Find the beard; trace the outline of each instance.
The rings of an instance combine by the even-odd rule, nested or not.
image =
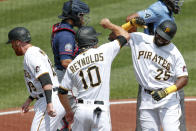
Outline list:
[[[22,49],[18,47],[19,48],[15,48],[14,50],[16,55],[18,56],[22,56],[23,54],[23,53]]]

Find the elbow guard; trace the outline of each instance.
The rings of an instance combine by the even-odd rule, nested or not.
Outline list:
[[[43,87],[48,84],[51,84],[52,86],[52,82],[51,79],[49,75],[49,73],[46,73],[38,77],[38,79],[40,82],[42,86]]]

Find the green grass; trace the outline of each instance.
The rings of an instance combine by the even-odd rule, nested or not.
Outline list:
[[[50,45],[51,28],[54,23],[59,22],[58,16],[61,12],[62,7],[64,0],[8,0],[6,1],[0,2],[0,40],[0,109],[2,109],[19,106],[23,103],[28,95],[23,76],[23,57],[16,57],[15,54],[10,45],[5,45],[5,44],[9,30],[17,26],[24,26],[30,30],[32,38],[32,43],[36,46],[38,46],[44,50],[53,61],[53,56]],[[189,84],[185,88],[185,92],[186,96],[196,96],[196,88],[193,87],[196,85],[196,52],[195,48],[196,38],[195,40],[196,32],[196,23],[195,25],[196,18],[195,16],[196,12],[195,8],[196,2],[195,0],[186,0],[183,6],[181,14],[175,16],[178,27],[178,31],[173,41],[177,46],[183,55],[188,67],[189,75]],[[110,31],[103,29],[99,24],[100,20],[105,17],[109,18],[114,23],[120,25],[124,23],[126,16],[139,10],[147,8],[152,3],[157,0],[135,0],[137,1],[129,0],[83,0],[89,4],[91,9],[90,18],[91,20],[89,25],[95,27],[97,31],[103,33],[99,38],[99,45],[108,42],[107,38]],[[131,58],[131,53],[129,47],[124,47],[114,61],[112,65],[111,80],[111,99],[136,98],[138,85],[135,78]]]

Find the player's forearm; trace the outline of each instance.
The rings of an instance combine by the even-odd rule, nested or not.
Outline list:
[[[177,90],[180,90],[181,89],[188,84],[188,76],[181,76],[183,77],[179,77],[176,82],[175,85],[177,86]]]
[[[50,84],[46,84],[48,85],[43,86],[45,96],[47,104],[52,103],[52,85]]]
[[[171,86],[165,89],[165,91],[167,95],[173,92],[177,91],[181,89],[185,86],[187,85],[188,81],[188,76],[181,76],[183,77],[179,77],[174,85]]]
[[[126,17],[126,22],[128,22],[133,18],[138,17],[140,16],[136,13],[132,14],[131,14]],[[136,32],[137,31],[137,27],[135,26],[132,27],[127,30],[129,33]],[[126,30],[126,29],[125,28],[125,30]]]
[[[110,22],[110,20],[106,18],[105,18],[103,19],[102,19],[100,23],[104,28],[108,28],[109,29],[113,32],[114,32],[115,36],[120,36],[120,35],[124,37],[125,37],[126,40],[129,41],[130,37],[129,33],[123,29],[121,27],[114,24]]]
[[[140,16],[136,13],[132,14],[131,14],[126,17],[126,22],[128,22],[133,18],[138,17]]]
[[[59,93],[58,95],[61,103],[66,111],[67,112],[71,112],[72,110],[70,105],[69,102],[68,98],[66,94],[61,94]]]
[[[62,66],[66,69],[68,66],[72,61],[71,59],[65,59],[67,60],[62,60],[61,63]]]

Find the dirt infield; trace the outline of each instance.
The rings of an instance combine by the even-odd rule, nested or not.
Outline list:
[[[111,109],[112,127],[113,131],[134,131],[135,129],[136,105],[135,103],[129,103],[125,104],[121,103],[123,104],[113,104],[111,105]],[[29,131],[33,117],[34,113],[32,112],[28,112],[30,113],[24,114],[19,113],[4,115],[0,115],[0,131]],[[196,131],[196,101],[187,101],[185,102],[186,110],[186,117],[187,131]],[[1,112],[5,112],[5,109],[4,111],[0,111]],[[11,109],[10,110],[6,110],[6,111],[10,111]],[[123,100],[120,102],[124,101],[126,100]]]

